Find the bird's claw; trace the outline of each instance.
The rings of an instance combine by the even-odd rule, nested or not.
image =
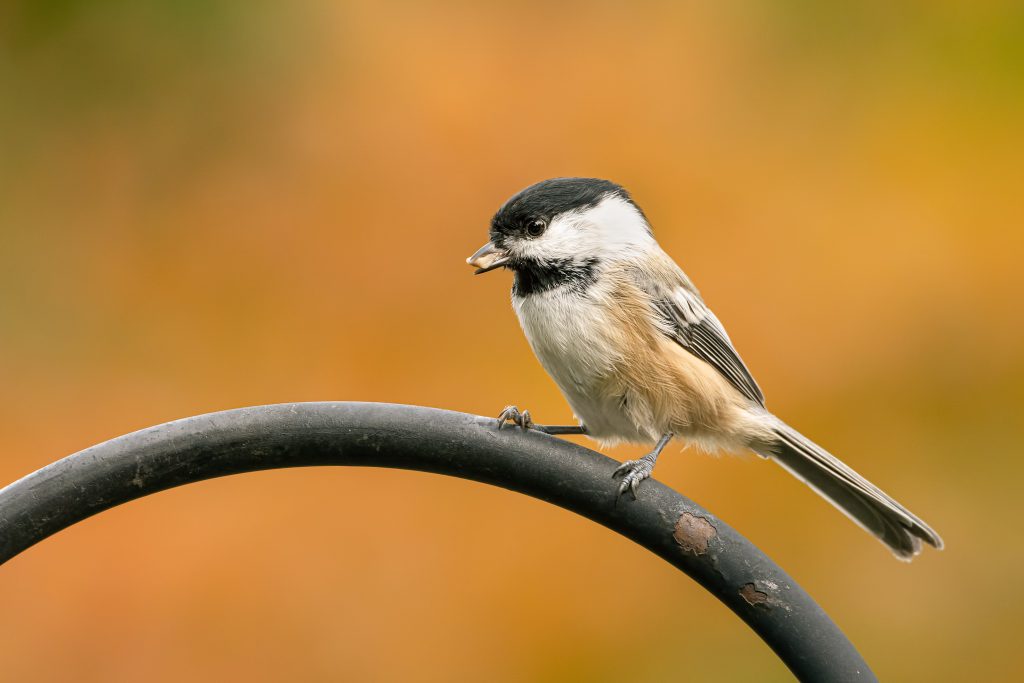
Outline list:
[[[524,430],[533,428],[534,424],[532,419],[528,410],[520,411],[515,405],[509,405],[500,414],[497,419],[497,429],[501,430],[506,423],[510,422]]]
[[[613,472],[613,479],[622,475],[622,480],[617,490],[616,503],[626,491],[629,490],[634,500],[637,500],[637,487],[640,482],[650,477],[653,470],[654,464],[648,459],[642,458],[642,459],[626,461]]]

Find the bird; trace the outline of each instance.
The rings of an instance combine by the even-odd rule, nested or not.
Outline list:
[[[604,179],[565,177],[536,182],[509,198],[490,219],[489,241],[466,260],[480,274],[504,268],[513,272],[511,303],[533,353],[558,386],[578,421],[578,425],[542,425],[534,422],[529,412],[511,404],[498,415],[497,429],[510,424],[550,434],[583,434],[606,446],[624,443],[654,445],[644,457],[624,462],[611,476],[621,478],[616,491],[615,504],[627,490],[636,501],[640,482],[650,477],[659,455],[674,437],[705,451],[751,451],[782,466],[887,546],[898,559],[908,561],[921,551],[922,542],[941,550],[943,542],[933,528],[834,456],[771,413],[766,407],[764,394],[739,355],[724,328],[687,275],[659,245],[645,213],[622,186]]]

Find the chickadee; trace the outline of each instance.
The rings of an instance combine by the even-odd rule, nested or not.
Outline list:
[[[629,489],[635,500],[638,483],[649,477],[660,453],[674,436],[708,451],[749,449],[780,464],[889,547],[899,559],[908,560],[921,551],[921,540],[941,550],[943,541],[927,524],[853,470],[766,410],[763,394],[720,324],[688,277],[658,245],[646,217],[624,188],[604,179],[556,178],[534,184],[510,198],[491,219],[490,241],[466,260],[480,274],[503,267],[513,271],[512,303],[533,352],[558,385],[580,422],[579,427],[534,425],[528,412],[509,405],[498,419],[498,429],[508,422],[554,434],[585,434],[606,445],[624,442],[656,444],[644,457],[623,463],[612,476],[622,476],[617,498]]]

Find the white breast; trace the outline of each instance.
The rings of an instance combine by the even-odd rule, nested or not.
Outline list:
[[[598,284],[581,293],[566,288],[558,288],[524,297],[513,296],[513,306],[532,349],[545,369],[558,385],[576,415],[587,428],[589,434],[609,444],[620,441],[648,441],[652,438],[646,429],[639,431],[622,410],[621,399],[611,387],[619,385],[612,380],[616,365],[622,362],[621,338],[617,335],[603,305],[604,297]]]

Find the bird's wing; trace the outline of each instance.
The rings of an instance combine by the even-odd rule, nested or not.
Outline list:
[[[723,326],[682,273],[683,281],[676,287],[651,293],[655,312],[663,326],[663,331],[671,338],[692,354],[710,364],[747,398],[763,406],[765,402],[764,395],[733,346]]]

